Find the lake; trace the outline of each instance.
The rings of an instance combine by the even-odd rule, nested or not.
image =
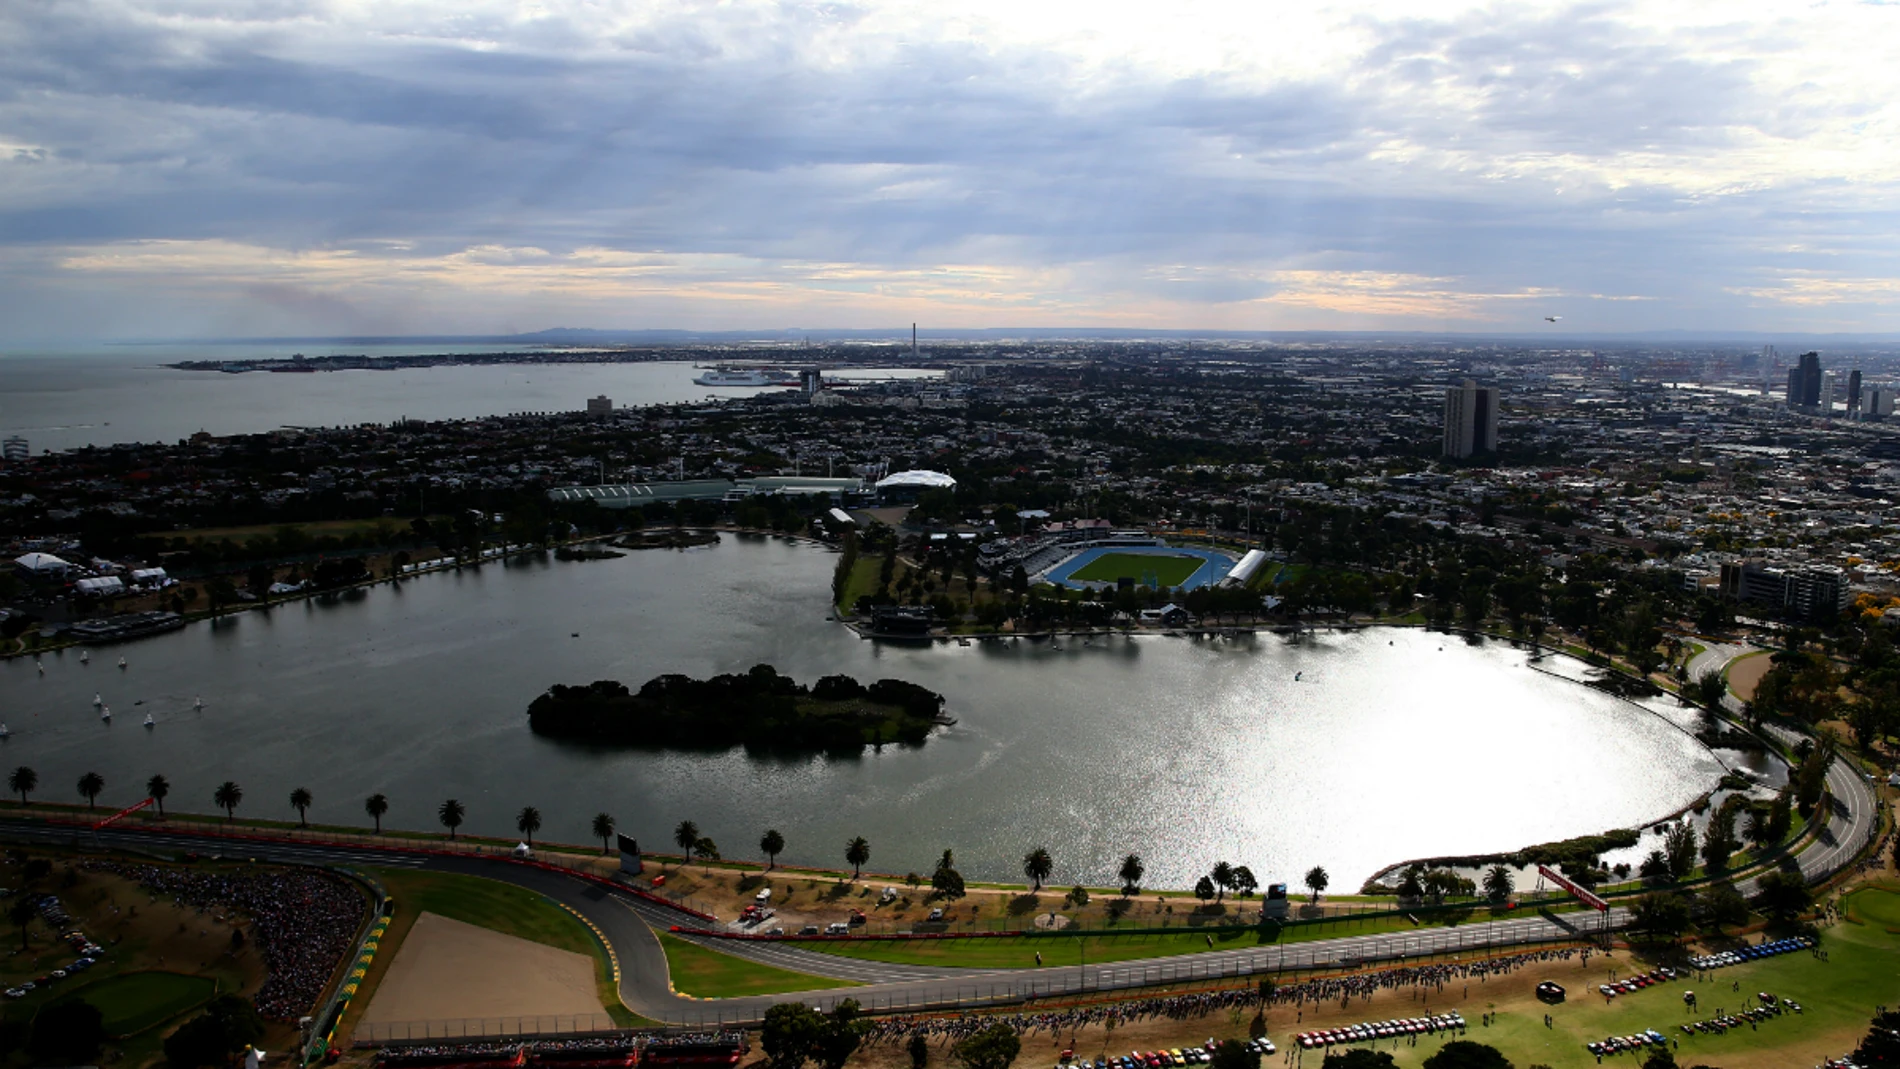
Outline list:
[[[727,535],[717,547],[636,552],[618,560],[492,564],[255,612],[100,651],[84,666],[75,652],[0,663],[0,716],[11,728],[0,762],[39,770],[43,797],[72,801],[82,772],[105,775],[103,806],[135,802],[152,772],[171,779],[173,807],[212,812],[211,791],[226,778],[242,784],[245,816],[289,819],[292,787],[314,791],[313,820],[360,823],[363,797],[387,793],[392,827],[433,829],[435,805],[453,795],[468,804],[468,831],[506,836],[519,806],[540,807],[547,837],[585,843],[593,813],[612,812],[626,833],[659,847],[689,818],[729,856],[751,856],[765,827],[786,834],[786,861],[837,864],[851,835],[871,840],[874,871],[924,870],[948,846],[969,878],[1011,879],[1029,848],[1049,847],[1059,882],[1109,882],[1122,854],[1140,852],[1154,886],[1185,886],[1221,858],[1284,882],[1321,863],[1344,891],[1387,864],[1413,857],[1499,850],[1651,820],[1690,802],[1722,773],[1715,756],[1661,715],[1527,666],[1525,651],[1404,628],[1221,641],[1160,637],[908,647],[870,643],[824,618],[832,553],[792,541]],[[905,678],[944,693],[957,722],[917,749],[892,747],[854,759],[757,760],[746,755],[604,750],[539,739],[527,729],[526,705],[551,683],[740,671],[763,661],[808,683],[829,672]],[[116,717],[102,724],[91,703],[97,692]]]

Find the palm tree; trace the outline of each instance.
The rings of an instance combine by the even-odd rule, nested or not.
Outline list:
[[[614,818],[606,812],[599,812],[592,818],[591,829],[595,837],[600,838],[603,845],[602,850],[603,856],[608,853],[608,841],[615,834],[616,826]]]
[[[768,855],[768,871],[775,867],[775,860],[777,853],[782,852],[785,847],[785,841],[782,835],[775,829],[768,829],[761,838],[759,845],[761,851]]]
[[[1315,866],[1306,873],[1304,879],[1304,884],[1312,893],[1312,901],[1316,904],[1321,893],[1325,890],[1329,883],[1329,876],[1326,870],[1320,866]]]
[[[1215,864],[1210,873],[1211,880],[1218,889],[1218,900],[1224,900],[1224,893],[1233,887],[1233,868],[1231,864],[1221,860]]]
[[[1023,873],[1033,880],[1032,893],[1039,892],[1042,883],[1053,871],[1053,861],[1046,847],[1037,847],[1024,856],[1023,863]]]
[[[313,802],[313,795],[307,788],[300,787],[293,789],[289,797],[290,805],[299,811],[300,826],[307,826],[306,811]]]
[[[854,865],[853,881],[859,877],[862,865],[870,859],[870,848],[867,840],[860,836],[852,839],[848,842],[845,854],[845,861]]]
[[[77,782],[78,793],[87,798],[89,810],[94,809],[97,795],[103,791],[104,785],[103,777],[96,772],[89,772],[82,775]]]
[[[214,804],[227,811],[227,823],[234,818],[235,807],[242,802],[243,792],[240,786],[233,781],[226,780],[214,790]]]
[[[380,818],[387,813],[389,806],[386,796],[381,793],[374,793],[364,801],[364,809],[367,815],[371,816],[375,824],[375,833],[380,834]]]
[[[1483,879],[1483,886],[1488,897],[1494,901],[1505,901],[1514,890],[1514,881],[1510,870],[1505,865],[1492,865],[1487,871]]]
[[[169,782],[166,777],[161,774],[154,774],[147,781],[146,788],[148,795],[155,803],[161,818],[164,818],[164,801],[169,792]]]
[[[36,771],[29,766],[22,765],[16,768],[9,776],[8,785],[10,791],[17,793],[21,796],[22,804],[31,804],[27,796],[37,788],[38,780]]]
[[[686,862],[691,862],[695,848],[700,838],[696,824],[690,821],[681,821],[676,828],[674,835],[674,842],[681,850]]]
[[[1146,870],[1138,854],[1130,853],[1124,859],[1119,870],[1119,875],[1123,882],[1122,894],[1125,898],[1139,893],[1140,882]]]
[[[542,824],[542,819],[538,809],[532,806],[524,806],[517,814],[516,824],[517,828],[526,838],[526,844],[532,848],[534,832],[539,830]]]
[[[456,830],[463,821],[466,811],[464,805],[455,799],[451,798],[442,802],[438,809],[438,820],[444,827],[448,829],[451,842],[455,839]]]

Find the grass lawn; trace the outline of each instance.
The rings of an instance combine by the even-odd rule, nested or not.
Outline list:
[[[760,964],[708,949],[673,935],[661,932],[657,934],[667,958],[671,985],[680,994],[701,998],[723,998],[858,986],[855,982],[799,973]]]
[[[1488,1004],[1471,1001],[1460,1008],[1471,1024],[1467,1038],[1497,1047],[1517,1066],[1590,1067],[1599,1063],[1584,1047],[1585,1042],[1654,1028],[1680,1043],[1674,1054],[1680,1066],[1708,1065],[1734,1069],[1806,1066],[1849,1052],[1865,1032],[1875,1005],[1900,1002],[1900,974],[1893,968],[1900,937],[1873,925],[1840,924],[1824,931],[1822,942],[1830,960],[1801,952],[1717,970],[1708,981],[1680,981],[1608,1001],[1570,985],[1569,1001],[1549,1008],[1528,997],[1529,975],[1513,994],[1494,1003],[1498,1016],[1489,1028],[1478,1023]],[[1718,1007],[1731,1012],[1755,1003],[1754,994],[1764,991],[1800,1002],[1806,1012],[1775,1017],[1753,1029],[1746,1027],[1716,1036],[1684,1034],[1679,1026],[1692,1018],[1679,995],[1684,990],[1695,990],[1704,1018]],[[1436,1040],[1390,1050],[1399,1066],[1417,1066],[1441,1044]],[[1862,891],[1855,896],[1868,908],[1900,913],[1900,895],[1885,891]],[[1629,974],[1628,955],[1619,951],[1623,975]],[[1637,1065],[1640,1060],[1626,1057],[1614,1064]],[[1551,1028],[1542,1023],[1546,1011],[1554,1018]]]
[[[1206,563],[1202,558],[1160,554],[1111,553],[1097,558],[1070,575],[1069,580],[1085,582],[1114,582],[1125,576],[1139,582],[1148,574],[1154,574],[1159,586],[1178,587]]]
[[[854,564],[837,607],[843,614],[853,612],[860,597],[875,594],[879,586],[878,581],[882,565],[882,554],[866,554],[862,552]]]
[[[123,1037],[144,1031],[207,1002],[217,993],[217,982],[208,977],[187,975],[166,971],[138,971],[113,976],[72,992],[70,997],[87,1001],[102,1011],[105,1029],[109,1035]]]
[[[592,931],[564,908],[538,894],[513,885],[477,877],[403,869],[369,869],[396,904],[395,916],[368,973],[365,984],[353,1002],[345,1023],[353,1027],[408,932],[422,912],[428,912],[542,944],[589,956],[596,961],[596,984],[601,1003],[623,1027],[632,1027],[643,1020],[626,1009],[613,985],[611,968],[604,950]]]
[[[1360,920],[1350,918],[1281,928],[1277,939],[1265,939],[1256,929],[1184,930],[1175,932],[1094,936],[1033,935],[969,939],[816,941],[798,943],[801,948],[853,958],[903,964],[919,964],[977,968],[1035,968],[1038,951],[1047,965],[1111,962],[1381,933],[1417,930],[1403,917],[1386,916]]]

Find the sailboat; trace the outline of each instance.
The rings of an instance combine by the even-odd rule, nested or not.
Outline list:
[[[83,650],[82,651],[79,657],[80,663],[85,664],[89,664],[89,651]]]
[[[143,721],[143,726],[149,729],[155,727],[155,720],[152,714],[148,712]]]
[[[96,707],[103,706],[104,703],[100,694],[96,692],[95,697],[92,704]]]
[[[201,696],[194,699],[194,710],[201,711],[204,707],[204,703]]]
[[[111,720],[112,716],[109,706],[101,706],[101,717],[102,721],[108,722]]]
[[[10,732],[5,723],[0,722],[0,740],[10,736]]]
[[[127,666],[127,662],[123,656],[118,659],[118,667],[124,670]]]

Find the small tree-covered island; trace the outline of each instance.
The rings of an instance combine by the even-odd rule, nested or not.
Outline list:
[[[701,680],[674,673],[651,678],[636,693],[618,681],[604,680],[583,686],[555,685],[532,702],[528,711],[532,731],[549,737],[594,743],[692,749],[723,749],[739,744],[758,751],[858,753],[867,745],[894,743],[921,745],[935,725],[952,722],[943,715],[943,696],[903,680],[881,679],[867,686],[847,675],[827,675],[808,688],[765,664],[741,674],[724,674]]]

